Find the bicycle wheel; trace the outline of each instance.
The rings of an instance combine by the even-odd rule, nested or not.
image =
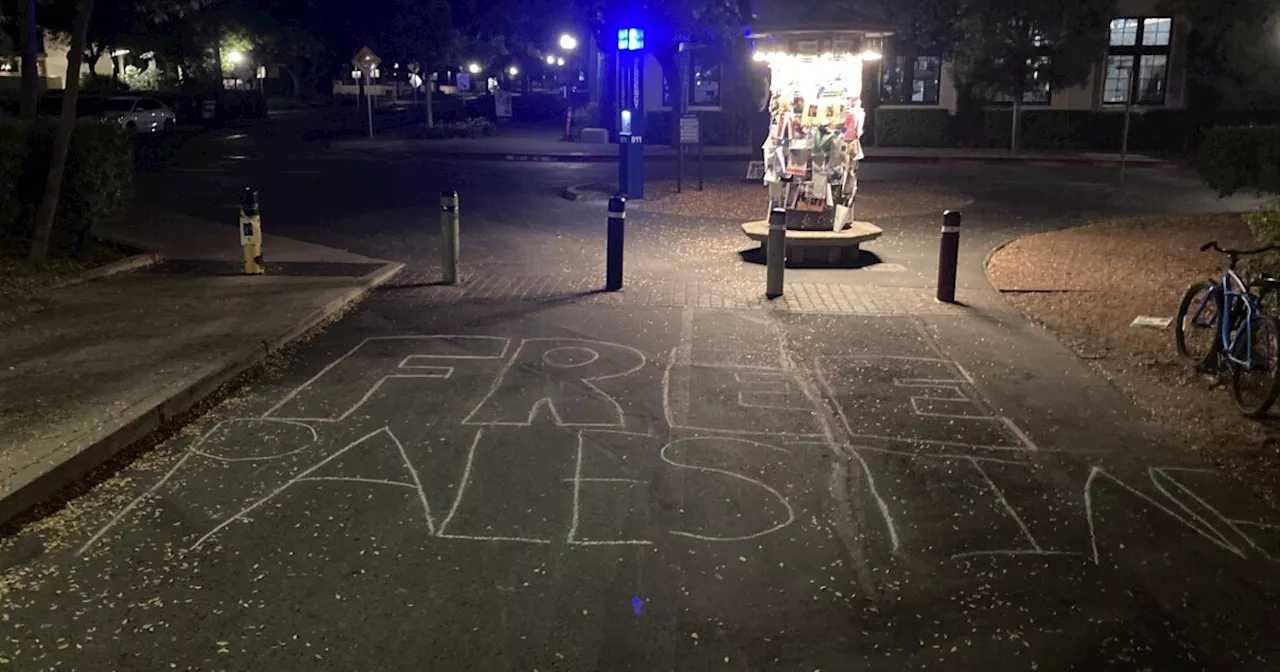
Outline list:
[[[1252,353],[1247,352],[1249,345],[1244,334],[1239,334],[1234,350],[1238,359],[1249,359],[1249,365],[1232,364],[1232,396],[1240,412],[1248,417],[1259,418],[1265,415],[1280,393],[1280,322],[1270,315],[1255,315],[1250,323]]]
[[[1178,354],[1186,361],[1197,368],[1203,368],[1213,361],[1221,348],[1219,329],[1219,323],[1223,310],[1223,299],[1221,290],[1217,284],[1212,282],[1202,282],[1191,286],[1183,296],[1177,315],[1175,329],[1175,341]]]
[[[1264,313],[1274,316],[1280,316],[1280,282],[1268,276],[1252,282],[1249,288],[1255,295],[1258,304]]]

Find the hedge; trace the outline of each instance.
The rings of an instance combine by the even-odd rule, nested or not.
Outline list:
[[[462,122],[452,122],[438,123],[429,128],[419,125],[410,132],[409,137],[416,139],[435,139],[474,138],[493,135],[496,130],[495,123],[484,117],[475,117]]]
[[[57,214],[57,245],[78,249],[95,226],[121,212],[127,205],[133,190],[133,167],[132,144],[128,134],[116,124],[84,119],[78,122],[69,150]],[[4,177],[0,197],[0,229],[7,235],[29,240],[40,200],[43,195],[57,122],[52,119],[41,119],[29,124],[10,119],[0,120],[0,176]]]
[[[723,146],[727,145],[740,146],[752,141],[758,146],[767,133],[769,119],[767,113],[754,114],[756,133],[751,135],[736,128],[729,112],[701,111],[693,113],[699,117],[702,142],[706,145]],[[650,111],[646,115],[645,143],[651,145],[669,145],[675,141],[677,115],[672,111]]]
[[[1223,196],[1232,194],[1243,189],[1253,189],[1261,193],[1280,194],[1280,126],[1237,126],[1233,127],[1214,127],[1207,132],[1199,150],[1197,161],[1198,172],[1206,184]]]
[[[948,145],[948,129],[950,122],[950,115],[947,109],[933,108],[912,109],[908,108],[878,108],[874,114],[874,136],[877,146],[928,147],[940,147]]]
[[[1119,152],[1123,139],[1124,113],[1118,111],[1023,109],[1020,146],[1025,149],[1042,149]],[[1129,149],[1133,151],[1179,152],[1192,145],[1195,140],[1187,136],[1186,112],[1179,110],[1135,110],[1130,117]],[[989,109],[984,112],[983,136],[977,144],[994,148],[1007,148],[1010,143],[1012,113],[1011,109]]]

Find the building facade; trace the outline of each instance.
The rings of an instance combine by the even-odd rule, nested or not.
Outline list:
[[[1022,98],[1024,114],[1036,116],[1037,112],[1096,113],[1108,118],[1107,112],[1122,113],[1129,102],[1137,113],[1176,112],[1187,105],[1186,41],[1191,28],[1186,18],[1160,11],[1160,0],[1120,0],[1108,25],[1107,47],[1083,84],[1054,90],[1031,81]],[[909,117],[909,126],[917,126],[920,119],[932,119],[938,132],[918,144],[947,144],[947,115],[956,115],[959,100],[949,64],[941,54],[907,48],[890,36],[876,43],[884,58],[868,65],[864,78],[863,100],[881,119]],[[715,124],[718,116],[729,114],[735,90],[750,78],[767,77],[767,68],[743,60],[741,52],[706,48],[691,52],[689,73],[684,83],[690,111]],[[672,115],[676,100],[671,89],[673,78],[665,75],[657,60],[650,55],[646,69],[645,99],[653,127],[670,127],[663,117]],[[851,29],[865,28],[869,35],[883,34],[884,25],[873,18],[844,19]],[[1012,99],[990,101],[988,112],[997,115],[1011,107]],[[655,142],[666,142],[665,135],[652,133]],[[734,142],[750,142],[749,138],[736,138]],[[743,39],[748,55],[751,44]]]
[[[1186,41],[1190,26],[1184,18],[1158,11],[1157,0],[1128,0],[1118,3],[1116,12],[1109,23],[1107,52],[1099,60],[1085,82],[1077,86],[1056,90],[1030,83],[1021,100],[1027,109],[1082,110],[1123,109],[1130,100],[1135,107],[1147,109],[1180,109],[1185,106],[1186,60]],[[957,93],[951,77],[950,64],[938,55],[906,49],[889,39],[875,79],[880,82],[878,97],[880,107],[913,109],[926,108],[946,109],[954,114],[957,106]],[[998,106],[1012,101],[994,101]]]

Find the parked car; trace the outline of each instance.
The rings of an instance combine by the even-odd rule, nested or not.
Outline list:
[[[102,105],[102,119],[110,121],[114,121],[129,130],[140,133],[152,133],[162,131],[171,131],[176,123],[176,115],[172,108],[152,97],[132,96],[118,96],[106,99]]]

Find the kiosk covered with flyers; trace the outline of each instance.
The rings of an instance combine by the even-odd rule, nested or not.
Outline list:
[[[769,128],[761,149],[763,180],[768,189],[768,204],[761,208],[764,216],[777,207],[785,210],[789,245],[856,250],[859,243],[879,237],[881,230],[869,223],[856,220],[859,162],[864,158],[862,138],[867,119],[862,100],[864,67],[867,62],[880,59],[880,54],[868,46],[864,33],[798,31],[756,36],[754,59],[771,71],[768,102]],[[755,233],[764,233],[768,226],[763,221],[744,224],[746,235],[763,242]],[[809,235],[792,235],[792,230]]]

